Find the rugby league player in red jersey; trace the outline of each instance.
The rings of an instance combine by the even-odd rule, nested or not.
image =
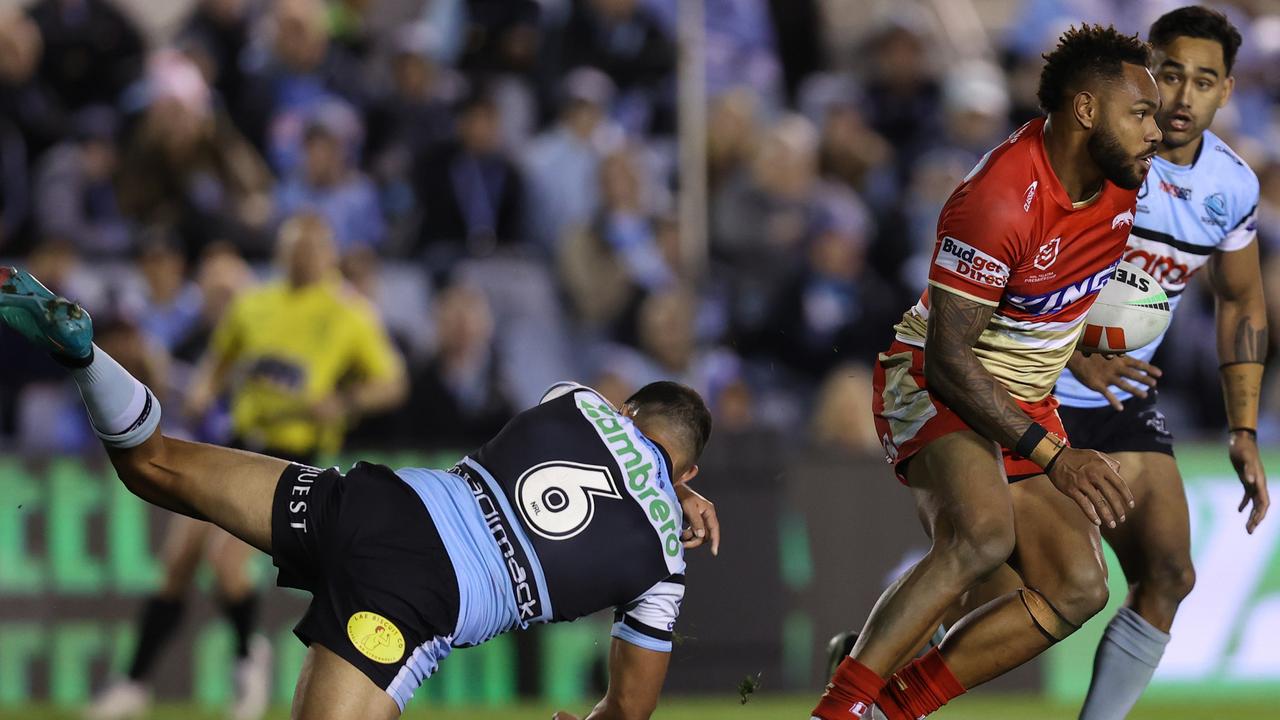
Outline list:
[[[1099,526],[1120,523],[1134,503],[1114,461],[1095,451],[1068,447],[1051,391],[1074,349],[1087,310],[1118,264],[1132,225],[1136,197],[1161,137],[1154,118],[1161,98],[1148,67],[1148,47],[1137,38],[1092,25],[1064,33],[1041,73],[1039,99],[1048,117],[1029,122],[981,160],[952,195],[941,213],[928,288],[896,327],[896,340],[874,369],[876,424],[899,479],[909,486],[932,539],[931,550],[884,593],[812,715],[815,720],[861,719],[875,703],[892,720],[925,717],[950,699],[1029,660],[1068,635],[1106,604],[1107,592]],[[977,609],[957,623],[940,646],[912,662],[950,605],[968,589],[1008,561],[1026,585]]]

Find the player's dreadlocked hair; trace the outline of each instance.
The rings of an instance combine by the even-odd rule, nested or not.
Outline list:
[[[1226,70],[1230,75],[1238,51],[1242,43],[1241,33],[1231,23],[1224,14],[1216,10],[1200,6],[1186,6],[1167,13],[1155,21],[1149,30],[1148,39],[1153,46],[1165,46],[1178,37],[1202,38],[1218,42],[1222,48]]]
[[[1110,26],[1105,28],[1097,24],[1071,28],[1062,35],[1056,48],[1050,53],[1043,55],[1046,63],[1042,71],[1037,95],[1042,109],[1047,113],[1063,110],[1068,100],[1087,83],[1099,78],[1114,79],[1122,77],[1124,62],[1145,67],[1149,64],[1149,46],[1135,35],[1124,35]]]
[[[701,454],[711,436],[712,420],[710,412],[701,396],[690,387],[672,381],[657,381],[644,386],[625,401],[625,405],[633,407],[638,423],[644,423],[650,418],[661,418],[669,430],[678,436],[679,441],[686,445],[685,449],[691,453],[691,461],[696,460]]]

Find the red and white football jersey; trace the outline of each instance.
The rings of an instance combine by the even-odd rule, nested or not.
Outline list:
[[[1073,351],[1087,311],[1117,266],[1133,224],[1137,191],[1124,190],[1107,181],[1094,199],[1074,205],[1049,165],[1043,142],[1044,118],[1030,121],[984,157],[950,196],[940,216],[928,284],[997,308],[974,348],[979,360],[1017,399],[1038,402],[1050,392]],[[899,341],[924,348],[930,301],[928,287],[895,328]]]

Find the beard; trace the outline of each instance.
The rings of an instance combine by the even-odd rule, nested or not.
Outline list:
[[[1107,180],[1126,190],[1135,190],[1143,184],[1145,173],[1137,163],[1136,159],[1125,151],[1117,136],[1106,127],[1100,126],[1087,140],[1087,149],[1092,159],[1099,167]]]

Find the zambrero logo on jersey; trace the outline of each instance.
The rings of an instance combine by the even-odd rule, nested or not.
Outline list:
[[[1119,264],[1119,260],[1091,276],[1077,282],[1040,295],[1028,296],[1008,294],[1005,298],[1009,305],[1029,314],[1040,315],[1052,314],[1082,298],[1098,292],[1111,278]]]
[[[1116,215],[1113,219],[1111,224],[1112,230],[1127,224],[1132,227],[1135,217],[1132,211],[1128,210]]]
[[[347,625],[347,634],[354,647],[364,655],[378,663],[393,664],[399,661],[405,654],[405,640],[403,634],[391,621],[376,613],[365,611],[353,614],[349,619]]]
[[[581,392],[574,396],[579,409],[593,424],[616,459],[624,468],[627,479],[626,483],[636,501],[643,505],[652,524],[663,537],[664,550],[668,556],[675,557],[680,553],[681,545],[679,536],[682,517],[678,505],[674,510],[666,495],[658,490],[655,485],[662,486],[663,482],[652,462],[637,448],[632,436],[615,411],[605,402],[592,393]]]
[[[952,273],[976,283],[995,288],[1005,288],[1010,275],[1009,267],[995,258],[968,244],[949,236],[944,236],[936,256],[934,264]]]

